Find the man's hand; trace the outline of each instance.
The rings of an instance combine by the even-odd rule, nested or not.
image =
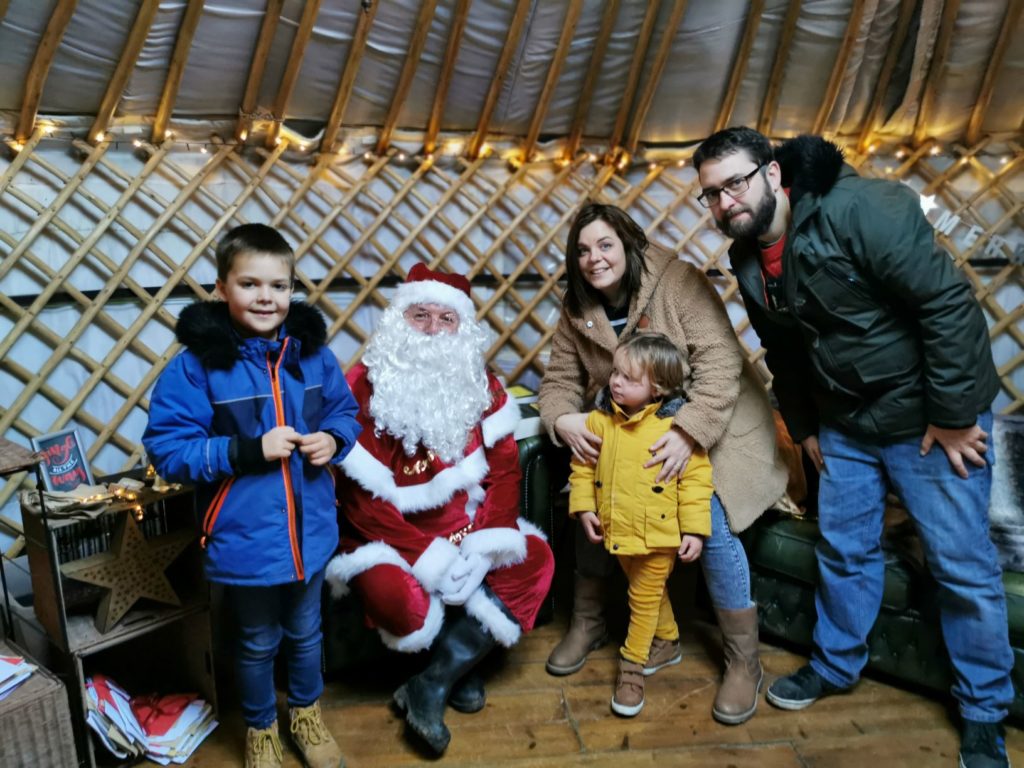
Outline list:
[[[652,456],[643,466],[647,469],[663,462],[662,468],[656,478],[655,482],[660,483],[677,478],[682,475],[693,452],[695,445],[694,439],[677,426],[673,425],[667,430],[665,434],[648,449]]]
[[[442,580],[441,596],[444,603],[450,605],[463,605],[482,583],[490,568],[490,563],[488,559],[477,553],[461,556],[448,571],[454,571],[453,577],[449,581],[447,572]]]
[[[601,438],[589,431],[586,426],[587,414],[583,413],[564,414],[556,419],[554,427],[557,434],[564,444],[571,448],[574,458],[579,462],[591,466],[596,463],[602,442]]]
[[[588,540],[592,543],[596,544],[603,541],[603,529],[599,518],[595,512],[584,512],[579,514],[579,521]]]
[[[296,430],[289,426],[280,426],[270,430],[262,436],[261,442],[264,458],[269,461],[289,458],[295,448],[300,444],[302,437]]]
[[[959,429],[946,429],[929,424],[921,444],[920,451],[921,456],[927,455],[936,441],[944,450],[951,466],[960,477],[966,479],[969,475],[964,463],[965,458],[977,467],[985,467],[984,455],[987,451],[986,439],[989,435],[976,424],[972,426]]]
[[[328,463],[337,451],[337,444],[333,436],[325,432],[320,431],[299,437],[299,450],[313,466],[322,466]]]
[[[810,458],[814,466],[820,473],[825,471],[825,467],[823,457],[820,448],[818,439],[816,435],[812,435],[805,438],[801,441],[801,445],[806,453]]]
[[[681,540],[681,544],[678,551],[678,557],[681,562],[687,563],[692,562],[699,558],[703,547],[703,536],[688,534],[683,534]]]

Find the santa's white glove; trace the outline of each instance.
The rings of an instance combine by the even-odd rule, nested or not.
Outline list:
[[[490,568],[490,561],[479,554],[474,553],[458,558],[461,562],[456,570],[456,564],[449,568],[449,572],[455,571],[451,583],[454,589],[444,589],[449,585],[448,572],[442,580],[442,601],[448,605],[463,605],[482,583]]]

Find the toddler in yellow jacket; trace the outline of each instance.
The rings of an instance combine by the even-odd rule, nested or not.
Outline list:
[[[695,451],[679,479],[656,483],[660,465],[644,469],[651,445],[671,427],[672,417],[684,402],[681,388],[686,369],[685,357],[664,334],[641,332],[620,342],[614,354],[609,386],[598,397],[596,409],[588,415],[587,428],[603,440],[595,467],[572,461],[569,515],[577,516],[590,542],[603,544],[618,560],[627,577],[630,623],[626,640],[620,651],[620,668],[611,707],[614,713],[631,718],[644,706],[644,678],[681,660],[679,632],[665,586],[676,560],[694,562],[701,554],[704,536],[711,534],[712,467],[704,451]]]

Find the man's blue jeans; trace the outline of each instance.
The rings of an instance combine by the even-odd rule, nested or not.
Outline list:
[[[868,658],[866,639],[879,613],[883,591],[884,559],[881,542],[887,480],[905,505],[916,526],[929,570],[939,584],[940,615],[944,640],[952,662],[955,680],[952,690],[965,719],[994,723],[1003,719],[1014,696],[1009,675],[1014,659],[1009,645],[1005,595],[995,550],[989,538],[988,511],[994,455],[992,441],[988,441],[987,465],[981,469],[965,461],[970,476],[965,480],[955,474],[941,446],[936,442],[927,456],[920,456],[920,438],[882,444],[869,443],[823,426],[818,437],[825,466],[819,489],[819,521],[822,537],[817,548],[819,584],[816,594],[817,619],[811,665],[824,679],[843,688],[856,682]],[[992,417],[989,411],[979,417],[979,425],[991,435]]]
[[[324,574],[322,570],[307,583],[299,582],[266,587],[227,586],[225,596],[236,617],[238,633],[237,670],[243,717],[248,726],[259,729],[268,728],[276,719],[276,702],[274,682],[274,661],[283,638],[285,647],[288,677],[288,703],[290,707],[308,706],[319,698],[323,690],[321,616],[321,596]]]

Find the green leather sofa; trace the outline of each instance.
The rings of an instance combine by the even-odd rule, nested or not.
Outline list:
[[[324,641],[325,671],[329,676],[373,660],[378,660],[387,653],[376,631],[365,628],[362,608],[357,598],[351,595],[339,600],[331,599],[329,590],[325,589],[322,609]],[[545,533],[553,547],[557,528],[554,521],[553,490],[551,486],[552,447],[550,442],[543,434],[518,439],[519,459],[522,473],[520,506],[522,516],[536,525]],[[537,625],[551,620],[553,613],[553,599],[550,595],[538,615]]]
[[[909,554],[897,549],[887,549],[883,599],[879,617],[869,637],[869,670],[892,680],[905,682],[947,694],[952,681],[951,671],[938,620],[937,585],[920,564]],[[781,638],[809,652],[816,613],[813,596],[818,575],[814,549],[819,536],[816,522],[768,513],[742,535],[750,563],[753,596],[759,607],[761,629],[766,639]],[[1003,577],[1007,595],[1010,642],[1016,658],[1013,676],[1015,696],[1010,716],[1018,721],[1024,719],[1024,574],[1006,572]]]

